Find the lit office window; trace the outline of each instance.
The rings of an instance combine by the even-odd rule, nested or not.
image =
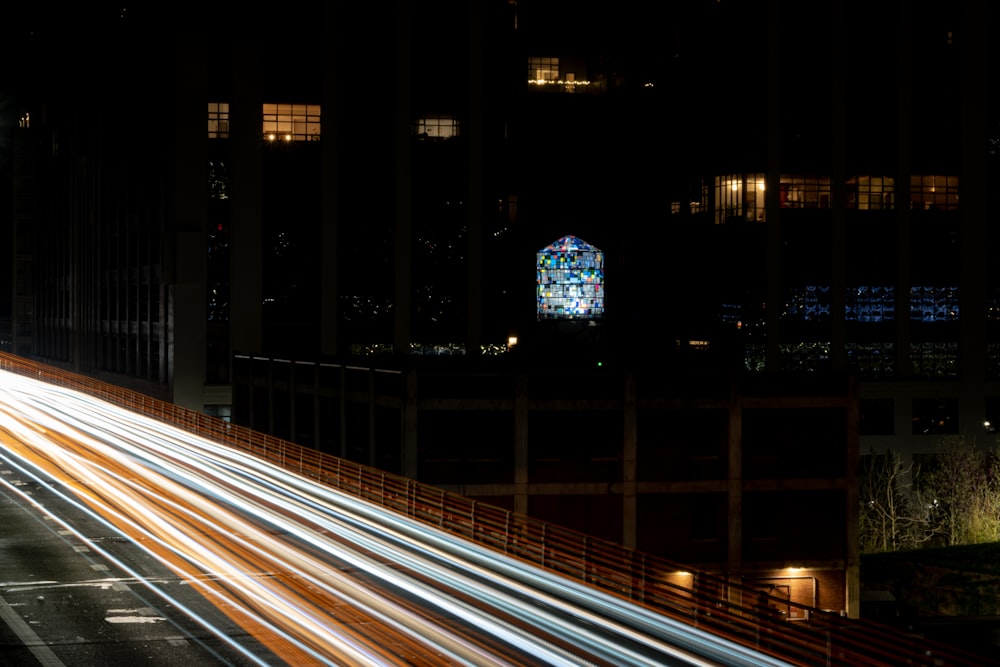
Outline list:
[[[604,314],[604,285],[603,252],[587,243],[573,236],[565,236],[539,251],[537,255],[537,319],[602,319]]]
[[[911,176],[911,185],[910,206],[912,210],[931,210],[946,211],[959,210],[959,176],[938,176],[932,175],[930,176]]]
[[[893,286],[879,286],[865,286],[849,287],[845,289],[845,321],[878,323],[895,319],[895,290]]]
[[[883,176],[857,176],[850,178],[847,182],[847,208],[862,210],[888,210],[894,208],[895,190],[894,178]]]
[[[910,288],[910,313],[912,321],[933,323],[955,321],[959,320],[959,296],[958,287],[916,286]]]
[[[765,178],[763,173],[756,174],[740,174],[715,177],[715,222],[719,224],[727,222],[765,222]]]
[[[210,103],[208,105],[208,139],[224,139],[229,137],[229,103]]]
[[[780,195],[779,204],[781,208],[821,208],[826,209],[831,207],[830,184],[829,178],[811,175],[781,175],[780,180]]]
[[[831,312],[831,298],[829,286],[808,285],[800,287],[789,288],[785,290],[784,309],[781,315],[781,320],[792,321],[806,321],[829,320]]]
[[[263,133],[265,141],[272,142],[315,141],[320,140],[320,105],[278,104],[263,104]]]
[[[460,136],[460,122],[452,116],[444,115],[437,116],[428,116],[420,118],[416,121],[414,131],[417,138],[423,140],[445,140]]]
[[[559,58],[555,57],[529,57],[528,70],[528,81],[532,84],[543,84],[559,81]]]
[[[801,341],[796,343],[782,343],[778,345],[780,367],[783,372],[812,372],[827,367],[830,362],[830,341]]]

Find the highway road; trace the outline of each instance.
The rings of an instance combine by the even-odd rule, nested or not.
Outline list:
[[[781,665],[785,664],[585,585],[461,539],[173,427],[76,392],[14,374],[0,373],[0,493],[4,499],[0,546],[0,615],[4,653],[28,665],[121,664],[130,660],[147,665],[641,665]]]

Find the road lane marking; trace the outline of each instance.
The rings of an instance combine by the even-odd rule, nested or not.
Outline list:
[[[30,651],[43,667],[65,667],[65,665],[40,638],[23,618],[13,610],[6,601],[0,596],[0,617],[15,634],[24,646]]]

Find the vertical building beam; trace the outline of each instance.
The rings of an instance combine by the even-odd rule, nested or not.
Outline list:
[[[846,560],[845,565],[845,609],[848,617],[857,619],[860,615],[860,510],[859,506],[860,498],[859,480],[860,476],[860,426],[859,387],[856,379],[850,377],[847,391],[846,424],[847,441],[846,446],[845,474],[846,480],[844,501],[846,522],[844,535]]]
[[[321,115],[322,141],[322,174],[320,256],[320,353],[325,356],[334,356],[340,352],[338,292],[339,288],[339,168],[338,159],[339,139],[338,86],[340,61],[338,47],[341,35],[337,32],[340,4],[328,3],[323,14],[325,23],[323,55],[324,63]]]
[[[831,7],[834,39],[833,70],[833,106],[831,136],[833,141],[832,154],[831,192],[833,205],[832,236],[831,242],[832,258],[831,302],[831,366],[834,371],[843,372],[847,364],[846,354],[845,293],[847,282],[848,250],[847,245],[846,178],[847,115],[846,94],[846,57],[847,51],[845,10],[842,3],[832,2],[827,6]]]
[[[172,359],[170,370],[171,400],[178,405],[200,411],[204,409],[204,391],[207,369],[207,168],[207,93],[204,46],[202,39],[190,38],[177,42],[176,106],[177,120],[174,142],[175,225],[176,230],[170,300],[171,310],[167,333]],[[137,333],[147,314],[128,311],[127,318],[137,322]],[[141,283],[137,274],[135,285],[129,284],[127,289],[138,290]],[[128,368],[128,372],[138,374],[138,362],[135,368]],[[138,346],[138,332],[135,340],[128,343]],[[137,354],[147,354],[147,350],[137,349]],[[126,215],[136,215],[135,211],[128,211]]]
[[[898,92],[896,118],[897,150],[896,205],[896,240],[898,260],[896,282],[896,342],[894,376],[901,380],[911,379],[912,375],[910,359],[911,335],[910,321],[911,253],[910,231],[911,227],[910,199],[911,179],[911,79],[911,64],[909,5],[908,0],[898,0],[897,5],[897,88]]]
[[[730,392],[728,408],[727,461],[728,476],[727,545],[728,570],[738,577],[742,569],[742,518],[743,514],[742,493],[743,489],[742,470],[742,414],[743,408],[742,391],[737,375],[733,374],[730,380]],[[733,599],[732,603],[741,604],[741,599]],[[742,580],[738,579],[733,583],[742,584]]]
[[[625,547],[633,549],[637,548],[637,404],[636,396],[637,387],[634,373],[629,373],[625,376],[624,395],[624,424],[622,465],[622,497],[622,543]]]
[[[781,285],[781,274],[780,175],[781,158],[780,153],[781,118],[780,89],[781,74],[780,63],[781,40],[780,11],[780,0],[768,0],[767,103],[767,163],[765,205],[767,230],[766,338],[765,371],[771,373],[780,371],[779,343],[780,339]]]
[[[483,3],[473,2],[468,4],[470,13],[469,26],[469,43],[468,174],[467,214],[468,219],[467,284],[467,314],[466,355],[478,356],[482,337],[482,292],[483,226],[485,211],[483,197],[484,158],[483,153],[484,129],[484,114],[483,93],[484,79],[483,36]]]
[[[418,479],[418,404],[417,400],[418,384],[418,378],[416,370],[411,368],[404,372],[403,379],[404,398],[402,404],[402,451],[401,455],[402,467],[401,473],[405,478]]]
[[[526,375],[518,374],[515,381],[514,420],[514,512],[522,514],[528,514],[528,496],[529,466],[528,455],[529,443],[528,422],[529,418],[528,401],[528,380]]]
[[[960,206],[961,224],[960,235],[962,256],[960,282],[960,374],[971,391],[965,391],[960,406],[959,422],[967,432],[977,433],[981,446],[988,447],[996,443],[995,436],[981,427],[986,410],[986,370],[988,337],[986,316],[988,299],[987,285],[993,286],[992,280],[984,279],[984,268],[990,264],[989,227],[984,221],[993,219],[996,213],[990,210],[990,192],[988,155],[984,147],[989,134],[988,99],[992,86],[984,83],[995,79],[995,72],[990,72],[988,67],[996,61],[990,59],[989,46],[990,4],[969,0],[963,1],[961,80],[961,141]]]
[[[232,192],[230,348],[232,352],[252,355],[262,353],[262,237],[263,233],[262,210],[262,102],[260,86],[261,56],[258,43],[249,39],[236,41],[233,54],[234,72],[233,98],[231,106],[231,136],[233,169],[230,176]]]
[[[394,331],[393,346],[395,354],[407,354],[410,341],[412,317],[411,254],[411,161],[412,143],[410,45],[410,0],[397,0],[395,4],[395,117],[394,121],[395,145],[395,247]]]

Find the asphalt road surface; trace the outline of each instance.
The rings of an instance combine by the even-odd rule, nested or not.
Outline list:
[[[62,500],[43,485],[27,479],[0,458],[0,665],[7,667],[115,666],[119,665],[174,666],[284,664],[214,606],[185,581],[171,572],[137,543]],[[231,645],[192,620],[192,615],[205,619],[213,627],[222,628]],[[47,481],[59,489],[59,483],[51,479]]]

